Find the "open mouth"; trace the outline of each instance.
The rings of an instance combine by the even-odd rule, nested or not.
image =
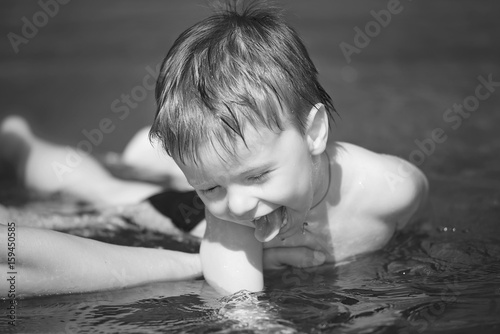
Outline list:
[[[282,228],[288,224],[288,220],[285,207],[280,207],[275,210],[264,216],[258,217],[252,220],[255,226],[255,230],[254,234],[257,240],[261,242],[266,242],[270,241],[276,237],[279,233]]]

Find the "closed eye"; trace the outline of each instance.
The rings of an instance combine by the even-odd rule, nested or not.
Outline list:
[[[271,171],[267,171],[260,174],[253,176],[248,177],[247,179],[251,182],[257,182],[266,180],[268,176]]]
[[[201,190],[202,193],[207,194],[214,192],[219,186],[215,186],[213,187]]]

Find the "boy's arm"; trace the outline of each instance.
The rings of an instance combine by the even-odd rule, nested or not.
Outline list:
[[[262,245],[254,236],[254,230],[253,228],[221,220],[215,217],[206,210],[207,227],[204,238],[201,244],[200,252],[203,271],[204,276],[207,282],[221,294],[231,294],[241,290],[258,291],[263,290],[263,274],[262,269],[263,249]]]
[[[2,248],[0,252],[0,267],[3,273],[15,271],[16,293],[17,297],[24,297],[36,295],[95,291],[100,290],[122,288],[157,281],[177,280],[194,278],[201,275],[201,265],[198,254],[191,254],[167,250],[112,245],[59,232],[48,230],[15,226],[15,248],[7,249],[7,243],[1,242]],[[10,284],[5,278],[0,281],[0,297],[6,297]],[[8,227],[0,224],[0,239],[8,240]],[[15,260],[14,267],[10,267],[8,262],[12,262],[13,257]]]

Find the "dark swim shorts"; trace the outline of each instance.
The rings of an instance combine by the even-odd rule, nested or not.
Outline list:
[[[205,208],[203,203],[195,191],[182,192],[169,190],[159,193],[148,198],[147,200],[158,212],[171,219],[174,224],[180,229],[186,232],[188,232],[195,228],[205,217]]]

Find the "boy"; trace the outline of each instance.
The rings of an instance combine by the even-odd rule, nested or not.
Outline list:
[[[151,132],[151,138],[160,140],[164,148],[173,158],[205,204],[207,227],[200,251],[203,271],[206,280],[221,293],[233,293],[242,289],[258,291],[263,288],[262,262],[264,249],[292,250],[298,246],[316,250],[318,262],[340,263],[356,255],[380,249],[389,241],[395,231],[405,226],[415,215],[426,197],[428,185],[425,177],[417,168],[398,158],[375,153],[347,143],[327,144],[330,118],[334,109],[330,98],[318,82],[316,70],[297,34],[275,12],[255,7],[249,7],[240,12],[229,10],[204,20],[185,31],[176,41],[164,60],[156,90],[158,110]]]

